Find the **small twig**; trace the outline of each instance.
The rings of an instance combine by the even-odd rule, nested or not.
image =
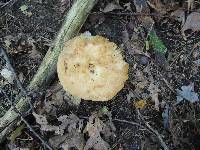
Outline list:
[[[91,14],[100,14],[111,15],[126,16],[162,16],[160,14],[156,13],[138,13],[124,12],[105,12],[107,13],[101,12],[94,12]]]
[[[165,83],[167,86],[171,91],[172,92],[176,94],[176,92],[170,84],[163,76],[159,71],[159,75],[160,75],[162,79]]]
[[[12,101],[3,89],[0,89],[0,90],[4,95],[10,102],[12,106],[13,107],[15,112],[19,115],[21,119],[26,125],[29,129],[34,135],[35,136],[42,142],[44,146],[50,150],[53,150],[49,144],[45,141],[41,138],[43,137],[40,137],[40,135],[36,133],[29,123],[27,122],[23,116],[23,114],[19,111],[18,110],[15,106]]]
[[[192,54],[196,48],[200,46],[200,42],[199,42],[195,44],[194,45],[192,49],[188,55],[186,56],[185,60],[187,60]]]
[[[152,131],[151,131],[144,126],[138,123],[130,121],[118,119],[112,119],[112,121],[117,121],[123,123],[125,123],[133,125],[138,126],[146,130],[150,133],[152,133]]]
[[[169,66],[170,67],[172,67],[179,58],[183,52],[182,51],[180,52],[179,53],[173,61]]]
[[[9,1],[3,4],[2,5],[0,8],[3,9],[3,8],[8,6],[9,4],[10,6],[10,7],[15,4],[18,0],[9,0]]]
[[[143,121],[148,128],[156,135],[160,142],[160,143],[164,149],[165,150],[169,150],[168,146],[167,146],[162,137],[157,130],[152,128],[144,119],[142,115],[139,110],[138,108],[137,111],[137,112],[139,116]]]

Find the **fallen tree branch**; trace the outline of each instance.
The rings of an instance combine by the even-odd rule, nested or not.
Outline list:
[[[60,30],[55,40],[54,47],[49,49],[38,70],[27,88],[28,91],[39,91],[39,89],[45,87],[54,76],[54,75],[56,71],[56,65],[58,56],[62,49],[63,45],[64,42],[70,39],[76,35],[79,31],[84,23],[89,13],[97,1],[98,0],[76,0],[76,1],[73,5],[68,13]],[[10,124],[15,121],[19,116],[17,112],[11,108],[10,108],[0,120],[0,131],[4,130]],[[29,108],[29,103],[27,99],[25,98],[20,98],[18,102],[15,107],[18,111],[22,113],[28,110]],[[1,143],[2,139],[0,139]]]

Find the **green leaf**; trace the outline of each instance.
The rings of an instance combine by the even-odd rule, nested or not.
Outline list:
[[[27,5],[22,5],[19,9],[23,12],[27,11],[28,7]]]
[[[104,105],[101,109],[101,112],[104,114],[108,112],[108,108],[105,106]]]
[[[151,31],[149,35],[149,41],[150,45],[153,49],[155,51],[163,54],[166,53],[167,49],[162,41],[157,35],[155,31]]]

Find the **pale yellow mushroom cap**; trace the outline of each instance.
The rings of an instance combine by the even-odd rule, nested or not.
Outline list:
[[[99,36],[90,36],[82,35],[74,38],[65,43],[62,51],[58,59],[57,68],[58,75],[60,82],[64,89],[72,95],[76,97],[81,98],[86,100],[99,101],[106,101],[111,99],[124,87],[124,83],[128,78],[128,71],[129,65],[124,61],[121,53],[116,44],[112,42],[109,42],[106,38]]]

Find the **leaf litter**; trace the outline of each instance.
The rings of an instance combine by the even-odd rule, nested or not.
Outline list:
[[[37,123],[40,125],[40,130],[45,131],[51,131],[55,132],[56,135],[55,135],[49,139],[50,144],[56,148],[61,147],[64,149],[69,149],[73,147],[75,147],[81,150],[84,149],[84,150],[88,150],[92,148],[96,150],[106,150],[110,149],[110,146],[107,141],[115,136],[114,131],[116,130],[114,125],[112,122],[111,114],[108,110],[103,112],[99,111],[100,112],[95,112],[89,117],[85,127],[83,125],[83,119],[78,118],[75,114],[65,115],[60,116],[57,120],[62,124],[58,125],[50,125],[45,115],[39,115],[35,113],[33,113]],[[109,120],[105,122],[104,122],[98,117],[102,117],[103,114],[105,114],[108,116]],[[86,133],[87,133],[89,137],[86,141],[84,137]]]

